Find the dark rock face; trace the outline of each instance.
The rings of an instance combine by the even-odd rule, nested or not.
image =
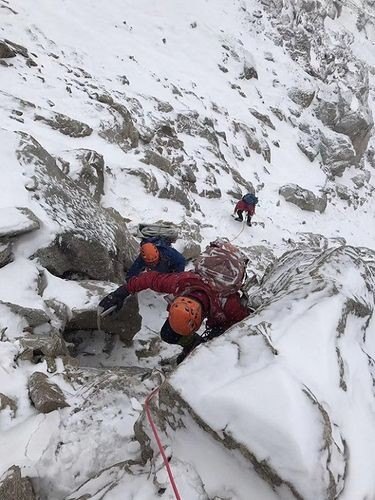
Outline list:
[[[279,191],[279,194],[284,197],[287,201],[296,205],[303,210],[310,211],[319,211],[320,213],[324,212],[327,205],[327,199],[326,195],[318,197],[312,192],[297,185],[293,184],[288,184],[281,187]]]
[[[142,318],[139,313],[137,296],[131,296],[126,301],[121,311],[114,315],[108,316],[101,320],[100,328],[105,332],[115,335],[117,334],[124,343],[129,343],[140,329],[141,327]],[[96,310],[78,310],[72,310],[72,317],[68,322],[66,326],[66,332],[97,330],[97,315]]]
[[[309,90],[296,88],[292,88],[288,93],[289,98],[295,103],[303,107],[304,108],[308,108],[311,104],[313,100],[315,95],[315,91],[313,90]]]
[[[42,413],[46,413],[69,406],[65,400],[65,398],[60,388],[55,384],[50,382],[47,376],[41,372],[34,372],[29,379],[28,384],[30,398],[36,409]]]
[[[328,136],[321,132],[321,138],[320,151],[323,163],[329,176],[333,178],[336,176],[341,176],[346,169],[356,164],[356,155],[349,139],[345,135],[339,134],[333,134]]]
[[[16,53],[5,41],[1,40],[0,41],[0,59],[11,58],[16,56]]]
[[[31,481],[28,477],[22,477],[20,468],[14,465],[7,470],[3,475],[0,480],[0,498],[3,500],[37,500]]]
[[[34,184],[33,190],[35,199],[39,201],[49,217],[59,225],[60,232],[53,242],[46,248],[38,250],[34,256],[40,260],[41,264],[54,274],[61,277],[88,277],[101,280],[122,281],[124,269],[128,269],[135,258],[137,247],[136,243],[127,230],[125,222],[119,214],[113,210],[107,210],[100,207],[88,193],[59,169],[51,155],[29,135],[21,133],[21,140],[17,154],[20,163],[33,172]]]
[[[3,267],[9,263],[13,261],[14,257],[12,251],[12,245],[10,242],[6,242],[2,243],[0,240],[0,268]]]
[[[66,135],[74,138],[85,137],[91,135],[93,130],[86,124],[62,114],[58,113],[51,113],[50,117],[37,114],[33,117],[35,121],[41,121],[51,127],[52,129],[57,130],[64,135]]]
[[[125,151],[127,151],[138,146],[139,142],[139,133],[134,124],[130,113],[124,105],[117,103],[115,103],[112,98],[108,104],[108,109],[113,118],[112,122],[103,121],[101,124],[101,128],[99,135],[112,143],[118,144],[119,147]]]
[[[0,412],[5,409],[9,408],[13,418],[16,414],[17,408],[17,404],[14,400],[7,396],[2,393],[0,393]]]

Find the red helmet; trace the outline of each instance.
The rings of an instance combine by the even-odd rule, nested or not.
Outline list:
[[[145,243],[141,245],[140,253],[142,258],[147,265],[153,265],[151,266],[157,265],[160,259],[160,254],[158,249],[155,244],[151,243]]]
[[[168,321],[171,327],[176,333],[185,336],[190,335],[197,331],[201,325],[202,321],[202,307],[199,302],[189,297],[177,297],[170,305]]]

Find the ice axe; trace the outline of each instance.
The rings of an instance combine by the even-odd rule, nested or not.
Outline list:
[[[109,315],[117,309],[117,304],[106,309],[100,306],[97,307],[97,327],[100,332],[101,330],[101,319],[104,318]]]

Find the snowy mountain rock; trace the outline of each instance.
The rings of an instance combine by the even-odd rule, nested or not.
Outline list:
[[[116,212],[103,209],[78,185],[59,169],[53,157],[38,143],[30,136],[22,134],[17,154],[20,162],[33,179],[34,185],[31,189],[35,199],[41,204],[46,216],[59,227],[58,234],[53,241],[47,248],[38,250],[34,256],[38,258],[42,265],[59,276],[70,275],[76,273],[88,278],[122,280],[124,269],[129,268],[135,256],[136,244],[132,239],[126,229],[125,221]]]
[[[33,404],[37,410],[43,413],[48,413],[55,410],[69,406],[66,401],[63,393],[58,385],[50,381],[47,375],[41,372],[34,372],[31,376],[28,382],[28,386],[30,398]]]
[[[25,207],[10,207],[0,209],[0,238],[9,238],[24,234],[36,230],[40,228],[40,222],[32,211]]]
[[[374,498],[374,286],[375,140],[373,120],[375,109],[375,0],[219,0],[111,1],[111,5],[87,0],[42,1],[0,0],[0,187],[0,473],[16,478],[13,490],[0,484],[0,498],[29,500],[149,500],[174,498],[167,472],[144,411],[145,399],[161,385],[149,406],[182,498],[191,500],[293,500],[359,500]],[[146,290],[127,300],[119,314],[97,321],[98,302],[124,282],[125,273],[139,252],[138,224],[172,222],[180,231],[175,247],[191,260],[211,241],[224,236],[248,256],[246,291],[253,313],[223,335],[198,347],[177,369],[174,361],[181,348],[161,341],[160,330],[168,314],[165,295]],[[259,198],[251,228],[232,219],[235,203],[248,191]],[[29,398],[28,384],[58,399],[54,407],[35,394],[35,401],[52,412],[40,413]],[[24,499],[20,481],[33,488]]]
[[[8,242],[0,242],[0,268],[4,266],[13,260],[14,257],[12,253],[12,243]]]
[[[293,184],[287,184],[289,185],[282,186],[279,191],[279,194],[285,198],[285,200],[296,205],[303,210],[312,211],[318,211],[322,214],[326,208],[327,204],[327,199],[326,195],[317,196],[309,190],[303,188],[297,185]]]
[[[36,498],[30,478],[22,476],[20,467],[16,466],[12,466],[4,473],[0,479],[0,497],[4,500],[36,500]]]

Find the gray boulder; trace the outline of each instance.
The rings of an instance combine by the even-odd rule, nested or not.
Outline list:
[[[29,395],[33,404],[38,411],[42,413],[49,413],[55,410],[67,407],[69,406],[65,399],[63,392],[58,385],[49,381],[48,376],[41,372],[34,372],[30,377],[28,383]]]
[[[0,208],[0,238],[5,238],[19,236],[19,235],[34,231],[40,228],[40,222],[31,210],[25,207],[8,207],[6,208]]]
[[[370,172],[366,170],[365,172],[357,174],[357,175],[351,178],[351,179],[354,184],[358,189],[364,187],[370,180],[371,176]]]
[[[1,500],[37,500],[30,478],[21,476],[21,472],[20,467],[14,465],[7,470],[3,475],[0,480],[0,496]]]
[[[16,56],[16,53],[5,40],[0,40],[0,59],[11,58]]]
[[[0,412],[8,408],[10,411],[12,415],[12,417],[15,417],[17,410],[17,404],[14,400],[7,396],[2,393],[0,393]]]
[[[289,98],[295,103],[299,105],[304,108],[308,108],[311,104],[314,98],[315,94],[315,90],[309,89],[305,89],[294,87],[288,93]]]
[[[135,258],[138,245],[128,232],[124,219],[114,210],[107,210],[98,205],[91,196],[67,175],[60,170],[52,156],[36,141],[30,135],[19,132],[21,138],[17,153],[20,162],[34,179],[34,184],[30,191],[34,193],[34,199],[39,202],[46,213],[60,228],[60,232],[48,247],[39,250],[33,255],[52,273],[61,277],[79,277],[115,281],[122,281],[124,270],[129,268]]]
[[[341,176],[345,170],[356,164],[356,154],[349,139],[345,135],[339,134],[325,134],[321,132],[320,152],[325,169],[330,178],[333,178],[337,176]]]
[[[0,268],[3,267],[9,263],[13,261],[14,257],[12,251],[12,244],[13,243],[5,241],[3,244],[0,240]]]
[[[76,159],[82,165],[78,175],[77,181],[81,187],[88,190],[88,191],[95,201],[99,203],[104,192],[104,159],[102,155],[93,150],[80,149],[76,153]]]
[[[141,327],[142,318],[139,314],[138,301],[136,296],[130,296],[126,301],[122,309],[117,313],[103,318],[100,322],[100,329],[105,332],[115,335],[119,335],[120,340],[127,344],[132,340]],[[90,331],[98,329],[98,322],[96,310],[78,309],[72,309],[72,318],[68,321],[65,331],[70,334],[77,331]]]
[[[91,135],[93,129],[86,124],[74,119],[60,113],[55,113],[50,111],[48,115],[35,114],[34,119],[36,121],[41,121],[49,126],[53,129],[58,131],[64,135],[75,138],[85,137]]]
[[[327,198],[325,194],[320,197],[316,196],[314,193],[295,184],[288,184],[283,186],[279,190],[279,194],[285,198],[285,200],[296,205],[303,210],[310,211],[318,211],[321,213],[323,213],[327,205]]]
[[[138,146],[139,142],[139,133],[134,124],[130,112],[124,105],[113,102],[112,98],[104,104],[108,104],[108,110],[112,117],[112,121],[102,121],[100,127],[99,135],[107,140],[108,142],[117,144],[122,150],[127,151]]]

